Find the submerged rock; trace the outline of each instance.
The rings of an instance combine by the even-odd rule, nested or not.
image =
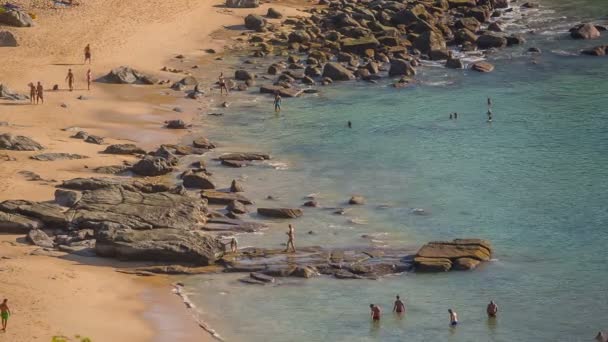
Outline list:
[[[592,24],[587,23],[580,25],[576,26],[570,29],[570,34],[572,38],[577,39],[586,39],[584,40],[593,39],[598,39],[601,35],[600,31]]]
[[[219,158],[221,160],[228,160],[249,161],[256,161],[267,160],[271,159],[270,155],[269,154],[261,153],[247,152],[243,152],[245,153],[228,153],[220,155]]]
[[[238,201],[244,204],[254,204],[251,200],[238,193],[234,192],[223,192],[212,190],[204,190],[201,194],[202,198],[207,199],[209,204],[219,204],[226,205],[234,201]]]
[[[471,69],[476,71],[484,73],[491,72],[494,70],[494,65],[493,65],[490,63],[484,61],[480,61],[472,64]]]
[[[303,211],[298,208],[258,208],[257,211],[259,215],[268,217],[277,218],[285,218],[290,219],[299,217],[303,215]]]

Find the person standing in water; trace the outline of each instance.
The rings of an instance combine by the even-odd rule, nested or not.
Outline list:
[[[448,309],[450,320],[450,325],[454,327],[454,326],[458,325],[458,317],[457,313],[453,310],[452,309]]]
[[[347,122],[347,127],[352,129],[352,122],[350,121]]]
[[[294,240],[295,240],[295,230],[291,224],[289,224],[289,230],[286,234],[288,235],[287,247],[285,251],[285,252],[289,252],[291,247],[292,252],[295,253],[296,251]]]
[[[68,82],[69,90],[72,91],[73,91],[74,83],[74,75],[72,71],[72,69],[69,69],[65,80]]]
[[[378,305],[370,304],[371,318],[372,320],[376,322],[380,321],[381,315],[381,310],[379,306]]]
[[[86,72],[87,89],[88,90],[90,90],[90,86],[92,81],[92,74],[91,69],[88,69],[87,74]]]
[[[453,115],[451,112],[449,115],[449,119],[452,120],[453,119]]]
[[[498,306],[492,301],[489,301],[491,302],[487,305],[487,309],[486,309],[488,317],[491,318],[496,318],[498,310]]]
[[[275,112],[280,112],[281,110],[281,105],[282,99],[279,92],[276,92],[275,95],[274,102],[274,106]]]
[[[454,112],[454,119],[458,119],[458,113],[456,112]]]
[[[36,91],[36,103],[40,102],[39,101],[43,104],[44,104],[44,88],[40,81],[37,82]]]
[[[35,104],[36,98],[36,86],[32,83],[34,82],[30,82],[28,85],[30,88],[30,102],[31,104]]]
[[[228,89],[226,83],[226,81],[223,75],[223,73],[221,73],[218,79],[218,81],[220,89],[220,95],[223,95],[224,89],[226,93],[227,96],[228,94]]]
[[[82,64],[86,64],[88,60],[89,64],[91,64],[91,51],[90,44],[87,44],[85,48],[84,49],[84,63]]]
[[[9,299],[4,299],[2,303],[0,305],[0,314],[2,327],[2,331],[6,332],[7,322],[11,314],[11,312],[9,308],[7,303]]]
[[[492,113],[491,109],[488,109],[487,114],[488,118],[487,120],[488,122],[492,122]]]
[[[397,313],[398,314],[405,314],[406,308],[404,302],[400,300],[400,296],[398,294],[394,303],[393,312]]]
[[[492,101],[490,97],[488,97],[487,100],[488,109],[490,109],[492,106]]]

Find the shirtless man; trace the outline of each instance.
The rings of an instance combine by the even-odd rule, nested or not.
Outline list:
[[[398,294],[394,303],[393,312],[394,312],[398,314],[404,314],[406,310],[404,302],[400,300],[400,296]]]
[[[380,320],[381,316],[381,310],[379,306],[372,304],[370,304],[371,316],[372,320],[377,322],[378,321]]]
[[[288,235],[287,247],[285,251],[285,252],[289,252],[291,246],[291,248],[293,253],[297,252],[296,251],[294,242],[295,238],[295,230],[291,224],[289,224],[289,230],[286,234]]]
[[[72,69],[69,69],[65,80],[68,82],[70,92],[71,91],[73,91],[74,77],[74,73],[73,75]]]
[[[87,89],[90,90],[90,86],[92,81],[92,74],[91,69],[88,69],[86,76],[87,85]]]
[[[230,245],[231,251],[232,253],[236,253],[238,249],[238,243],[236,239],[236,238],[233,237],[231,240]]]
[[[44,88],[41,83],[40,81],[37,82],[36,91],[36,103],[40,102],[39,101],[43,104],[44,104]]]
[[[33,104],[35,103],[36,99],[36,87],[33,83],[29,83],[28,85],[30,88],[30,103]]]
[[[498,310],[498,306],[492,301],[490,301],[490,302],[487,306],[487,314],[489,318],[495,318],[497,315]]]
[[[8,300],[9,299],[4,299],[2,303],[0,305],[0,314],[2,327],[2,331],[6,332],[7,323],[8,319],[11,314],[11,312],[7,304]]]
[[[453,310],[452,309],[448,309],[449,314],[450,318],[450,324],[453,328],[454,327],[458,324],[458,317],[457,313]]]
[[[223,94],[224,89],[226,91],[226,95],[228,95],[228,89],[226,83],[226,81],[223,75],[223,73],[221,73],[218,79],[219,86],[220,88],[220,92],[222,96]]]
[[[91,53],[90,44],[87,44],[84,50],[84,63],[82,64],[86,64],[87,60],[91,65]]]

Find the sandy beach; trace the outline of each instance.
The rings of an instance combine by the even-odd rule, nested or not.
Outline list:
[[[95,79],[104,75],[113,68],[124,64],[175,82],[185,74],[160,73],[160,69],[176,55],[181,54],[190,59],[212,61],[228,42],[223,38],[238,33],[227,28],[242,24],[242,17],[250,12],[264,13],[269,5],[255,9],[239,10],[225,9],[220,0],[140,1],[112,1],[92,0],[70,7],[53,8],[36,1],[14,1],[36,15],[36,26],[29,28],[0,27],[14,33],[21,46],[14,48],[1,48],[0,82],[20,93],[28,94],[28,82],[42,82],[46,90],[44,106],[20,102],[0,101],[0,121],[8,123],[0,132],[28,136],[45,145],[45,152],[66,152],[84,155],[88,159],[45,162],[30,160],[31,152],[2,151],[0,165],[0,199],[51,200],[57,183],[70,178],[95,176],[93,168],[133,161],[134,157],[99,154],[105,147],[70,138],[75,132],[61,129],[75,126],[104,138],[106,143],[133,142],[144,148],[154,148],[163,143],[175,143],[185,133],[161,129],[164,120],[179,118],[188,122],[193,113],[175,113],[166,108],[172,101],[157,94],[167,86],[119,86],[94,83],[90,91],[86,90],[85,72],[90,68]],[[8,298],[12,313],[7,333],[0,335],[2,341],[47,341],[56,335],[91,337],[93,341],[203,341],[212,339],[191,318],[178,297],[170,294],[169,279],[161,277],[144,281],[132,275],[115,272],[121,265],[94,258],[73,258],[61,253],[51,256],[36,247],[27,245],[20,236],[4,235],[0,237],[0,296]],[[89,43],[92,49],[92,65],[82,65],[83,49]],[[75,90],[70,92],[64,79],[70,67],[75,75]],[[164,310],[172,317],[166,327],[159,320]],[[210,75],[204,82],[211,87],[218,75]],[[34,182],[24,171],[32,172],[39,176]],[[217,55],[206,54],[205,49],[216,49]],[[54,84],[59,84],[60,91],[49,91]],[[153,314],[144,314],[151,307],[155,307]],[[214,39],[212,32],[224,32]]]

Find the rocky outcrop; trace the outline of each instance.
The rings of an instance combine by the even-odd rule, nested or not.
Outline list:
[[[252,30],[258,31],[265,27],[266,25],[266,20],[262,16],[253,14],[249,14],[244,20],[245,26],[247,29]]]
[[[107,75],[100,79],[101,81],[109,83],[124,84],[154,84],[158,83],[158,79],[153,76],[146,74],[131,68],[127,66],[121,66],[110,71]]]
[[[223,256],[223,244],[217,238],[198,232],[179,229],[163,228],[159,229],[138,231],[129,229],[105,229],[96,234],[95,253],[100,256],[109,257],[127,260],[138,260],[160,262],[175,262],[199,265],[211,265]]]
[[[494,70],[494,65],[493,65],[490,63],[484,61],[480,61],[472,64],[471,69],[476,71],[484,73],[491,72]]]
[[[303,215],[303,211],[298,208],[258,208],[257,213],[262,216],[274,218],[282,218],[291,219],[299,217]]]
[[[70,207],[74,206],[82,197],[81,193],[74,191],[62,189],[57,189],[54,194],[55,202],[61,206]]]
[[[166,159],[161,157],[147,156],[142,159],[132,166],[132,171],[138,175],[145,176],[158,176],[166,174],[172,172],[174,169],[173,165]]]
[[[33,151],[42,150],[43,146],[32,139],[28,137],[16,135],[16,136],[9,133],[0,134],[0,149],[8,150],[23,151]]]
[[[77,154],[65,153],[45,153],[36,155],[30,157],[30,159],[41,161],[47,161],[66,160],[85,159],[89,157],[87,156]]]
[[[45,248],[52,248],[54,247],[54,243],[52,239],[42,230],[37,229],[33,229],[28,232],[26,236],[27,236],[27,240],[31,243],[37,246]]]
[[[415,269],[420,272],[440,272],[452,270],[470,270],[476,267],[482,262],[489,261],[492,255],[492,247],[488,241],[479,239],[458,239],[448,242],[431,242],[423,246],[418,252],[414,260],[415,264]]]
[[[601,45],[603,46],[598,46],[582,50],[580,54],[591,56],[605,56],[608,52],[608,45]]]
[[[182,176],[183,186],[188,188],[205,189],[215,189],[216,187],[214,183],[208,175],[204,172],[196,172],[189,170]]]
[[[0,212],[13,215],[16,214],[24,216],[42,222],[45,228],[55,228],[64,229],[69,226],[69,220],[65,213],[63,208],[58,205],[50,203],[38,202],[22,200],[8,200],[0,203]]]
[[[281,12],[274,8],[270,7],[271,8],[268,8],[266,16],[269,18],[274,19],[279,19],[283,18],[283,16]]]
[[[244,204],[248,205],[253,204],[253,201],[238,193],[234,192],[223,192],[212,190],[205,190],[201,192],[201,197],[207,200],[209,204],[217,204],[226,205],[234,201],[238,201]]]
[[[592,24],[587,23],[580,25],[576,26],[570,29],[570,34],[572,38],[577,39],[586,39],[584,40],[593,39],[598,39],[601,35],[600,31]]]
[[[20,101],[24,100],[29,99],[29,97],[25,95],[14,92],[5,84],[0,83],[0,99],[3,99],[15,101]]]
[[[127,155],[131,155],[146,154],[146,151],[141,148],[138,147],[134,144],[115,144],[108,146],[103,152],[103,153],[110,154]]]
[[[221,160],[230,160],[251,161],[255,161],[268,160],[271,158],[269,154],[252,152],[244,152],[240,153],[236,152],[238,153],[228,153],[220,155],[219,158]]]
[[[233,8],[256,8],[260,6],[259,0],[226,0],[226,7]]]
[[[497,34],[492,33],[488,33],[482,35],[478,37],[477,42],[477,46],[482,49],[497,48],[501,48],[507,46],[507,39],[504,37]]]
[[[334,81],[344,81],[353,80],[357,77],[349,70],[340,64],[335,62],[328,62],[324,67],[322,77],[327,77]]]
[[[421,34],[413,43],[413,47],[428,55],[431,59],[436,60],[446,59],[448,55],[446,42],[442,34],[437,31],[433,30],[429,30]]]
[[[8,9],[4,8],[0,13],[0,25],[3,25],[17,27],[30,27],[35,25],[30,15],[26,12],[14,9]]]
[[[17,234],[25,234],[33,229],[39,229],[43,227],[43,222],[37,219],[25,216],[15,213],[11,213],[0,211],[0,233]]]
[[[277,93],[281,95],[281,97],[289,98],[294,97],[298,97],[303,94],[304,90],[296,87],[287,88],[280,86],[269,85],[265,85],[260,87],[260,93],[267,94],[273,94],[273,95]]]
[[[17,47],[18,43],[16,38],[12,32],[6,31],[0,31],[0,47]]]

